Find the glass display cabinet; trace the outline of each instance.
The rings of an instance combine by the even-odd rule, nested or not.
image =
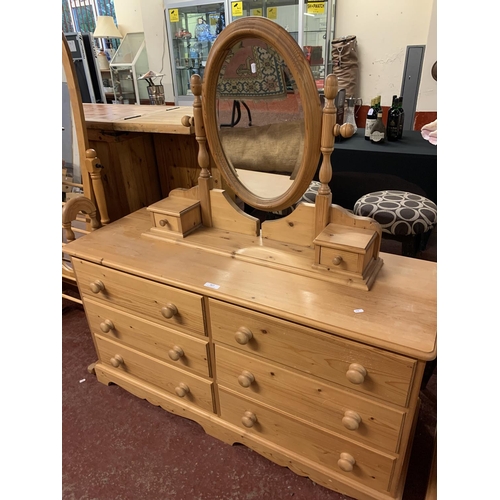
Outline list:
[[[127,33],[112,59],[110,63],[111,79],[115,98],[113,102],[123,104],[140,104],[142,99],[149,103],[149,98],[147,90],[147,82],[142,80],[138,80],[138,77],[148,72],[149,68],[145,42],[144,33],[140,32],[138,33]]]
[[[170,59],[172,71],[175,100],[175,105],[191,105],[194,99],[190,86],[190,79],[193,74],[199,74],[203,77],[204,70],[209,52],[214,41],[226,24],[226,14],[228,4],[226,0],[217,2],[200,0],[192,1],[172,2],[165,0],[167,33],[169,38]]]
[[[334,38],[335,12],[336,5],[335,0],[329,0],[322,2],[309,2],[305,0],[244,0],[242,1],[231,1],[228,19],[229,23],[244,16],[261,16],[272,20],[287,30],[302,48],[311,68],[318,90],[323,91],[325,76],[332,72],[331,42]]]

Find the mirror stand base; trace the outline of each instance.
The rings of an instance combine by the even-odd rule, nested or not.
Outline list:
[[[196,198],[198,191],[196,187],[188,190],[174,190],[169,197],[148,207],[148,211],[152,214],[152,227],[141,236],[219,254],[226,254],[229,258],[251,262],[257,265],[284,270],[292,274],[300,275],[364,290],[370,289],[384,261],[378,256],[380,237],[376,229],[371,227],[371,220],[350,214],[340,207],[332,205],[330,209],[330,220],[338,221],[329,225],[314,239],[314,222],[315,206],[307,203],[300,204],[290,215],[274,221],[267,221],[261,224],[259,220],[245,213],[236,205],[225,191],[214,189],[210,191],[210,202],[212,213],[213,227],[206,227],[201,223],[199,202]]]

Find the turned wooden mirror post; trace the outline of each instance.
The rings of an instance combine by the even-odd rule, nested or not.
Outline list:
[[[198,160],[201,171],[198,181],[200,200],[202,221],[204,226],[208,227],[212,227],[212,219],[210,199],[210,191],[212,187],[211,175],[208,169],[210,162],[209,154],[207,148],[207,141],[203,119],[201,98],[202,86],[202,81],[200,75],[193,75],[191,78],[191,87],[194,97],[193,110],[196,139],[199,145]]]
[[[322,123],[321,144],[322,162],[319,174],[319,178],[321,186],[316,197],[315,204],[316,208],[315,217],[315,235],[317,236],[326,227],[329,222],[330,216],[330,208],[332,201],[332,193],[329,184],[332,177],[332,170],[330,158],[334,148],[334,139],[333,128],[336,122],[336,108],[334,102],[338,87],[337,82],[337,78],[332,74],[327,76],[324,87],[325,101],[325,105],[323,109]]]

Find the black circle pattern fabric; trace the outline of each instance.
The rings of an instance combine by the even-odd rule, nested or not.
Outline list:
[[[304,194],[297,203],[297,204],[303,202],[311,203],[315,203],[316,196],[321,186],[321,182],[313,180]]]
[[[437,223],[437,207],[435,203],[423,196],[408,192],[393,190],[387,190],[369,193],[357,200],[354,206],[354,214],[373,218],[380,224],[383,232],[398,236],[403,236],[420,234],[425,233],[434,227]]]

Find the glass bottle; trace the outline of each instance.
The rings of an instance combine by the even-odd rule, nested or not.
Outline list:
[[[392,100],[392,105],[388,112],[386,132],[388,142],[389,141],[395,141],[398,139],[399,129],[399,123],[400,117],[398,103],[398,97],[394,94]]]
[[[367,113],[365,128],[365,140],[370,140],[370,138],[371,130],[376,121],[376,98],[371,100],[371,105]]]
[[[377,113],[377,117],[376,121],[371,130],[370,141],[375,144],[379,144],[385,142],[386,128],[382,119],[382,114],[383,114],[380,108]]]
[[[347,100],[347,106],[346,110],[345,123],[347,123],[351,124],[354,128],[354,134],[356,133],[357,129],[357,127],[354,114],[355,106],[356,99],[353,97],[349,97]]]
[[[402,106],[403,98],[404,97],[399,97],[398,100],[398,107],[400,115],[400,118],[398,128],[398,137],[396,138],[401,139],[402,137],[403,128],[404,122],[404,110]]]

